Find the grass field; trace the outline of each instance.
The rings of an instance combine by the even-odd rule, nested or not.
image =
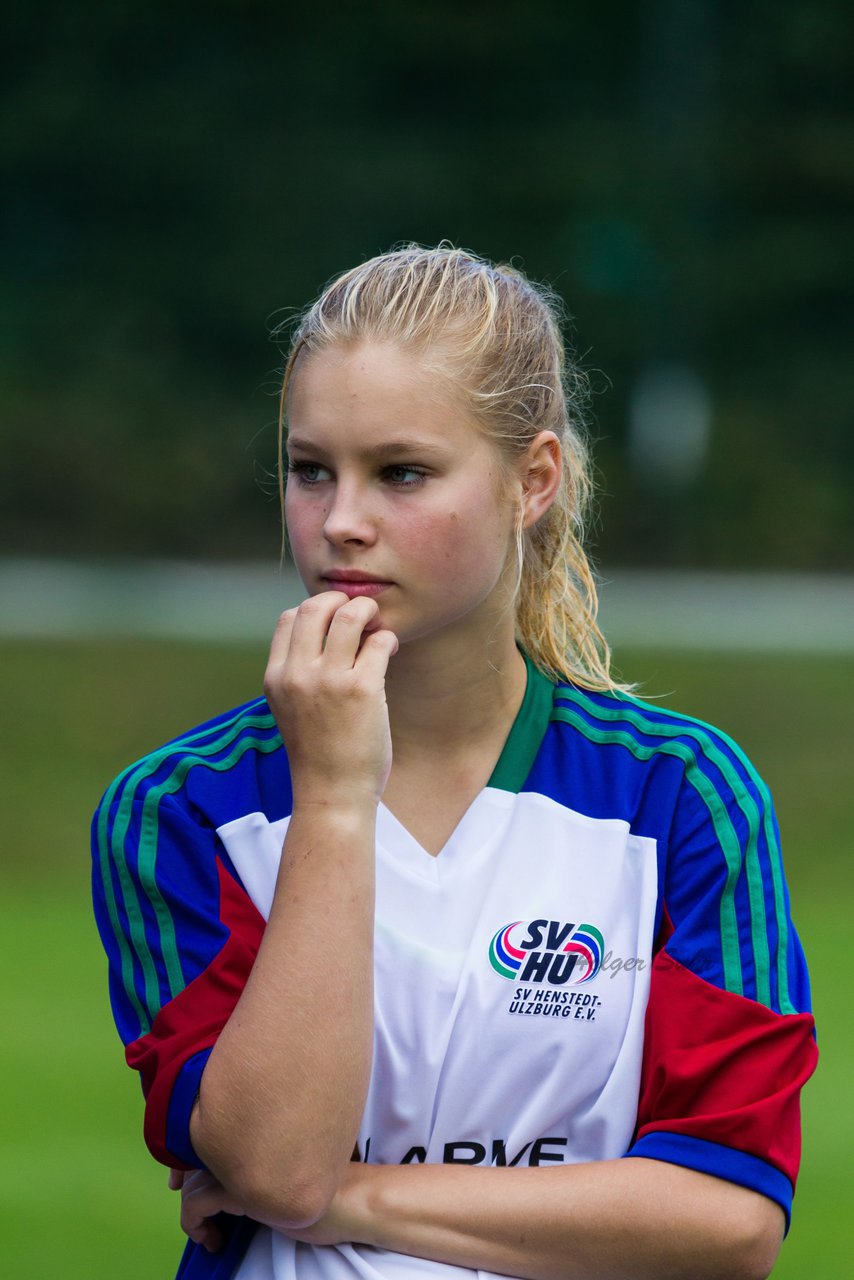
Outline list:
[[[259,648],[204,645],[10,642],[0,645],[5,711],[0,729],[4,840],[0,876],[4,907],[2,994],[7,1026],[0,1047],[3,1086],[0,1131],[0,1227],[5,1273],[22,1280],[61,1276],[66,1280],[155,1280],[173,1275],[181,1247],[176,1200],[166,1189],[164,1172],[147,1157],[141,1139],[141,1100],[136,1082],[124,1066],[108,1010],[105,964],[89,913],[88,822],[95,803],[115,772],[134,758],[196,722],[257,694],[265,655]],[[623,675],[643,682],[643,696],[672,694],[664,703],[713,721],[738,738],[762,770],[777,799],[796,920],[810,958],[822,1056],[821,1068],[805,1094],[805,1152],[794,1223],[774,1278],[836,1277],[849,1268],[848,1168],[854,1133],[848,1073],[854,1047],[845,964],[853,899],[850,870],[854,824],[850,727],[854,714],[854,660],[637,653],[619,654]]]

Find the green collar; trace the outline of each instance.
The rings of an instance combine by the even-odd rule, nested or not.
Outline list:
[[[527,654],[523,654],[527,670],[527,679],[524,697],[507,739],[487,785],[491,787],[517,793],[521,790],[532,767],[549,722],[552,709],[554,685],[531,661]]]

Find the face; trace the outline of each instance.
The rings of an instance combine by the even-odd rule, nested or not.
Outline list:
[[[513,574],[515,509],[507,493],[497,452],[446,393],[438,392],[417,357],[388,344],[363,344],[313,353],[299,360],[289,390],[288,474],[285,510],[290,544],[300,576],[310,594],[333,589],[377,598],[380,623],[394,631],[401,644],[448,629],[480,630],[485,638],[507,612],[506,582]]]

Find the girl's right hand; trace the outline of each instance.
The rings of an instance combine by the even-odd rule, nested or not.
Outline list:
[[[317,594],[280,616],[273,639],[263,687],[286,747],[294,790],[294,805],[363,802],[368,798],[378,803],[384,791],[392,763],[392,748],[385,694],[385,675],[390,657],[398,650],[398,640],[391,631],[381,629],[364,634],[379,612],[376,601],[368,597],[348,598],[342,591]]]

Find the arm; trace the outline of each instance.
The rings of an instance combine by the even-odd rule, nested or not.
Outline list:
[[[304,1229],[289,1229],[273,1219],[267,1224],[309,1245],[364,1244],[452,1265],[534,1280],[612,1280],[623,1276],[644,1280],[764,1280],[775,1262],[784,1231],[784,1216],[776,1203],[736,1184],[656,1160],[612,1160],[552,1169],[480,1169],[457,1165],[351,1165],[324,1219]],[[182,1227],[192,1239],[215,1252],[222,1242],[213,1215],[242,1210],[208,1174],[192,1174],[182,1190]]]
[[[388,631],[370,635],[359,648],[364,629],[376,611],[375,602],[328,593],[310,600],[280,619],[264,685],[288,750],[295,802],[283,851],[272,909],[252,973],[205,1066],[190,1126],[193,1147],[236,1202],[261,1221],[274,1209],[279,1221],[295,1226],[313,1221],[326,1209],[350,1160],[369,1082],[372,1042],[372,961],[374,894],[374,840],[376,809],[390,766],[390,743],[383,691],[384,672],[395,640]]]
[[[281,769],[282,740],[268,705],[256,702],[200,727],[130,767],[109,788],[93,820],[93,889],[98,926],[109,959],[111,1002],[129,1065],[139,1071],[146,1100],[144,1136],[155,1158],[176,1169],[197,1168],[204,1157],[242,1194],[260,1180],[249,1164],[263,1166],[273,1144],[264,1111],[276,1108],[276,1064],[257,1060],[270,1052],[286,1065],[285,1087],[308,1080],[300,1114],[284,1099],[293,1128],[292,1145],[286,1147],[293,1186],[277,1167],[276,1185],[294,1200],[292,1220],[318,1216],[335,1180],[329,1170],[350,1156],[370,1058],[370,980],[372,936],[364,921],[372,916],[373,816],[389,759],[382,677],[394,639],[387,632],[369,637],[359,649],[365,619],[375,606],[364,600],[344,620],[344,651],[350,646],[349,667],[326,624],[345,599],[340,593],[303,606],[303,623],[321,633],[315,648],[345,668],[337,678],[301,659],[308,752],[287,725],[297,808],[281,873],[269,949],[264,942],[265,922],[240,883],[216,829],[219,823],[263,806],[273,777],[282,790],[276,818],[292,812],[288,769]],[[268,675],[281,683],[295,615],[280,620]],[[229,1021],[248,1013],[245,1039],[232,1034],[209,1075],[213,1050]],[[257,982],[245,1007],[241,1002],[262,944],[270,987]],[[308,1145],[319,1188],[301,1188],[298,1175]],[[324,947],[348,958],[335,971],[335,990],[328,990]],[[300,966],[281,938],[293,930],[300,935]],[[343,981],[354,1001],[341,1019],[339,993]],[[320,744],[322,770],[312,769],[311,743]],[[364,760],[375,775],[365,796]],[[281,969],[299,977],[286,985],[278,976]],[[293,917],[284,910],[283,893],[291,895]],[[311,1116],[317,1108],[324,1110],[318,1131]],[[322,1024],[334,1039],[323,1039],[315,1024]],[[313,1142],[320,1131],[322,1166]],[[287,1032],[270,1026],[288,1018]]]
[[[636,1280],[669,1280],[678,1278],[736,1280],[767,1276],[782,1240],[783,1214],[770,1200],[728,1182],[657,1161],[622,1160],[546,1169],[484,1169],[436,1165],[359,1167],[342,1189],[338,1210],[348,1239],[458,1265],[537,1280],[592,1280],[628,1276]]]
[[[326,1215],[311,1227],[291,1230],[273,1218],[267,1223],[302,1242],[321,1246],[356,1243],[472,1269],[537,1280],[764,1280],[775,1263],[785,1221],[780,1207],[760,1194],[720,1179],[654,1160],[634,1159],[550,1168],[480,1168],[432,1164],[399,1166],[351,1164]],[[182,1194],[182,1227],[192,1239],[215,1251],[221,1240],[212,1216],[222,1210],[239,1211],[226,1192],[207,1175],[192,1175]]]
[[[258,955],[242,997],[216,1043],[205,1071],[190,1123],[192,1143],[199,1156],[254,1217],[263,1218],[275,1186],[277,1209],[289,1223],[310,1222],[323,1212],[352,1153],[368,1082],[371,1054],[372,982],[368,959],[372,948],[372,869],[366,853],[373,850],[373,816],[368,807],[313,812],[295,808],[284,849],[274,903]]]

